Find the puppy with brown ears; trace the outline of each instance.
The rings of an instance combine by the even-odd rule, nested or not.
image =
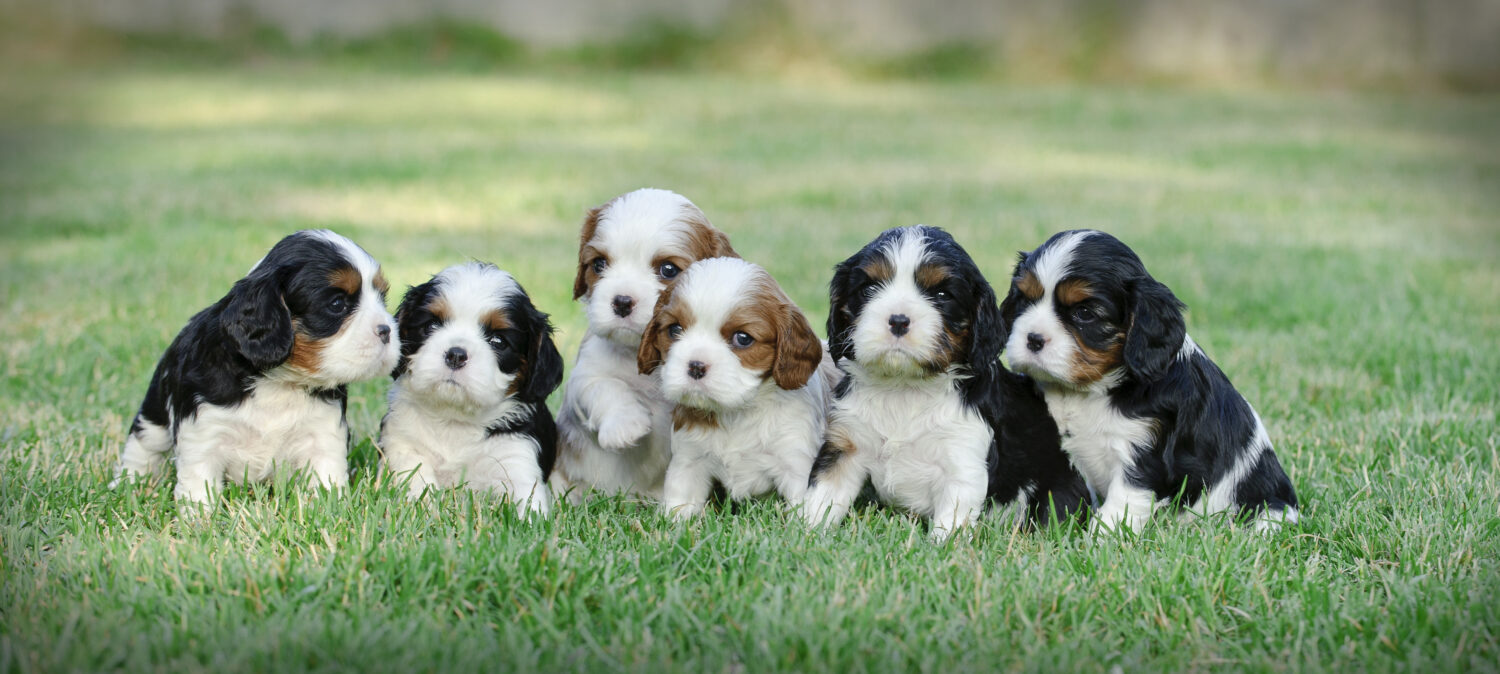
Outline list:
[[[775,491],[793,505],[800,504],[807,490],[809,473],[823,438],[832,383],[828,375],[836,371],[803,313],[763,268],[736,258],[716,258],[695,262],[661,297],[638,350],[639,373],[659,373],[660,391],[672,404],[672,457],[666,473],[662,508],[676,519],[686,519],[703,510],[715,482],[723,486],[732,500],[742,500]]]
[[[671,450],[671,406],[661,395],[653,378],[637,372],[637,351],[659,294],[693,263],[706,258],[736,256],[727,236],[712,226],[701,210],[681,195],[665,190],[645,189],[627,193],[589,211],[582,228],[574,298],[584,303],[589,324],[558,410],[559,450],[551,481],[553,491],[577,503],[588,490],[659,498]]]

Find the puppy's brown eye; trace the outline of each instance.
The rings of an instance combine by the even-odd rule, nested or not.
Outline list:
[[[1091,323],[1098,319],[1098,315],[1091,308],[1084,306],[1073,308],[1072,314],[1074,319],[1077,323],[1084,324]]]
[[[668,327],[668,333],[671,339],[675,340],[680,338],[684,331],[683,327],[679,324],[674,323]]]
[[[339,315],[344,314],[348,307],[347,301],[342,295],[336,296],[328,303],[327,309],[332,314]]]
[[[664,262],[659,266],[658,271],[659,276],[665,280],[670,280],[676,277],[681,271],[678,266],[671,262]]]
[[[608,261],[603,257],[598,257],[593,260],[591,264],[593,272],[596,274],[601,274],[608,267]]]
[[[738,348],[746,348],[752,345],[755,341],[753,337],[742,331],[736,332],[731,336],[731,344]]]

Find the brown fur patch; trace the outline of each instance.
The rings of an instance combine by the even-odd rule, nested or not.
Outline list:
[[[294,369],[309,374],[314,374],[320,371],[323,351],[327,345],[344,333],[348,325],[347,320],[334,335],[320,339],[309,336],[303,333],[301,325],[295,320],[293,324],[294,338],[294,343],[285,364]]]
[[[599,219],[604,209],[608,207],[611,202],[588,210],[580,232],[580,249],[577,273],[575,278],[573,299],[578,299],[587,293],[597,279],[597,275],[592,272],[592,261],[596,258],[601,256],[601,252],[590,245],[596,234]]]
[[[891,262],[883,255],[877,255],[859,268],[867,277],[873,281],[881,283],[889,282],[895,276],[895,269]]]
[[[915,278],[919,286],[925,289],[934,287],[940,284],[946,280],[951,276],[949,269],[941,265],[924,263],[919,265],[915,273]]]
[[[1029,300],[1035,301],[1041,299],[1045,293],[1045,289],[1041,282],[1031,270],[1025,270],[1014,281],[1014,285],[1021,294]]]
[[[966,358],[969,351],[969,345],[970,329],[955,330],[944,323],[943,338],[937,345],[933,359],[927,365],[927,369],[934,373],[946,371],[952,365]]]
[[[690,306],[676,300],[673,284],[667,287],[659,296],[653,312],[653,317],[644,331],[638,353],[638,371],[642,374],[649,374],[659,367],[672,342],[669,327],[673,324],[680,324],[685,328],[690,327],[696,319]]]
[[[679,405],[673,408],[673,430],[682,430],[686,428],[694,428],[715,429],[719,427],[717,418],[714,412]]]
[[[747,290],[747,299],[740,304],[721,328],[722,337],[728,342],[736,332],[745,332],[756,340],[751,346],[733,351],[745,369],[773,378],[781,389],[793,390],[803,387],[819,366],[823,354],[822,345],[801,311],[770,276],[763,273]]]
[[[857,447],[845,428],[839,425],[831,424],[827,429],[825,443],[830,449],[836,450],[841,457],[853,456],[857,451]]]
[[[437,296],[426,305],[426,310],[434,316],[439,322],[446,322],[450,317],[451,313],[451,309],[446,299],[441,296]]]
[[[690,230],[686,247],[693,257],[693,261],[716,257],[740,257],[733,248],[727,234],[715,228],[698,208],[689,205],[684,207],[681,221],[687,224]]]
[[[1090,384],[1100,380],[1107,374],[1123,364],[1124,333],[1115,334],[1107,348],[1101,349],[1091,348],[1080,339],[1075,332],[1071,336],[1077,348],[1070,367],[1070,373],[1073,385],[1080,386]]]
[[[493,331],[500,331],[512,328],[512,325],[503,311],[498,309],[493,309],[480,316],[480,323]]]
[[[359,271],[351,266],[343,266],[331,272],[328,279],[331,286],[336,288],[349,295],[357,295],[360,291],[362,284],[362,277]]]
[[[372,282],[373,287],[383,296],[387,294],[389,290],[389,283],[384,274],[382,268],[377,268],[377,272]]]
[[[1063,306],[1070,306],[1087,300],[1093,297],[1093,291],[1089,283],[1081,279],[1068,279],[1059,283],[1056,288],[1057,301]]]

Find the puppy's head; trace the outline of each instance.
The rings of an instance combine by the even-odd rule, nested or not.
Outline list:
[[[963,248],[941,229],[921,225],[887,230],[853,256],[837,266],[830,288],[829,345],[835,359],[850,358],[876,377],[925,377],[961,367],[974,377],[993,376],[1004,335],[993,290]]]
[[[536,310],[523,288],[507,273],[488,263],[472,262],[447,268],[427,282],[409,289],[396,313],[402,344],[400,361],[392,375],[415,394],[429,401],[465,411],[483,412],[513,396],[526,403],[540,403],[560,384],[564,365],[551,337],[552,329],[546,315]]]
[[[726,234],[714,228],[695,205],[676,193],[656,188],[632,191],[589,211],[582,228],[574,298],[584,300],[590,328],[596,333],[632,348],[637,346],[660,292],[695,261],[712,257],[737,257]]]
[[[805,386],[822,359],[822,346],[802,312],[763,268],[736,258],[713,258],[694,263],[660,298],[637,353],[640,373],[647,374],[661,369],[661,387],[666,398],[690,407],[712,411],[734,410],[747,404],[767,380],[788,391]]]
[[[1012,367],[1043,381],[1082,389],[1123,371],[1143,381],[1160,376],[1183,346],[1186,333],[1182,304],[1168,288],[1151,277],[1133,250],[1108,233],[1089,230],[1059,232],[1034,252],[1022,253],[1001,311],[1010,332],[1007,351]]]
[[[285,237],[239,281],[226,298],[220,315],[221,327],[237,353],[258,370],[312,388],[331,388],[387,373],[397,360],[398,349],[393,320],[385,306],[387,283],[376,260],[347,238],[326,230],[307,230]]]

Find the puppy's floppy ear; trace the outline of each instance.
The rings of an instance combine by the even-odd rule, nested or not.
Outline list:
[[[540,403],[561,384],[563,372],[563,360],[552,338],[553,330],[547,315],[537,310],[529,301],[525,301],[521,311],[526,317],[531,340],[528,351],[525,379],[517,395],[523,402]]]
[[[282,364],[290,355],[295,339],[290,312],[282,296],[282,279],[284,275],[281,270],[257,269],[249,276],[237,282],[230,293],[230,299],[220,315],[221,327],[236,347],[239,354],[251,363],[257,370],[264,371]]]
[[[651,319],[644,330],[638,352],[638,373],[643,374],[651,374],[661,365],[664,355],[658,344],[661,333],[665,328],[663,310],[667,305],[677,284],[669,284],[659,295]]]
[[[718,257],[740,258],[732,247],[728,235],[713,226],[697,206],[688,205],[683,208],[681,221],[687,224],[691,231],[689,247],[695,259],[700,260]]]
[[[579,248],[579,261],[573,291],[573,299],[576,300],[583,296],[589,289],[586,276],[588,266],[592,261],[583,258],[583,249],[594,237],[597,229],[599,217],[605,206],[599,206],[588,210],[581,230]]]
[[[397,331],[400,344],[400,359],[391,374],[393,379],[398,378],[405,372],[409,364],[410,357],[418,351],[425,341],[426,335],[422,333],[424,308],[430,299],[437,291],[437,280],[433,279],[419,285],[409,287],[402,299],[394,316],[397,322]]]
[[[1162,374],[1182,347],[1186,333],[1183,311],[1185,305],[1164,285],[1148,276],[1133,282],[1130,289],[1134,297],[1132,311],[1124,349],[1124,360],[1131,373],[1143,380],[1151,380]]]
[[[1008,327],[1002,319],[993,288],[988,282],[981,279],[977,288],[976,318],[971,328],[971,343],[969,357],[970,370],[977,375],[990,372],[997,362],[1000,354],[1008,338]]]
[[[821,343],[804,315],[794,304],[782,304],[779,324],[776,349],[771,373],[778,386],[785,390],[794,390],[804,387],[821,362],[823,352]]]
[[[848,305],[848,288],[855,265],[853,256],[835,267],[835,274],[829,285],[830,298],[829,311],[826,325],[828,337],[828,346],[831,357],[836,361],[853,357],[851,334],[853,317]]]
[[[728,235],[722,231],[717,229],[711,228],[711,233],[713,241],[713,254],[709,257],[721,257],[738,258],[740,257],[732,246]]]

